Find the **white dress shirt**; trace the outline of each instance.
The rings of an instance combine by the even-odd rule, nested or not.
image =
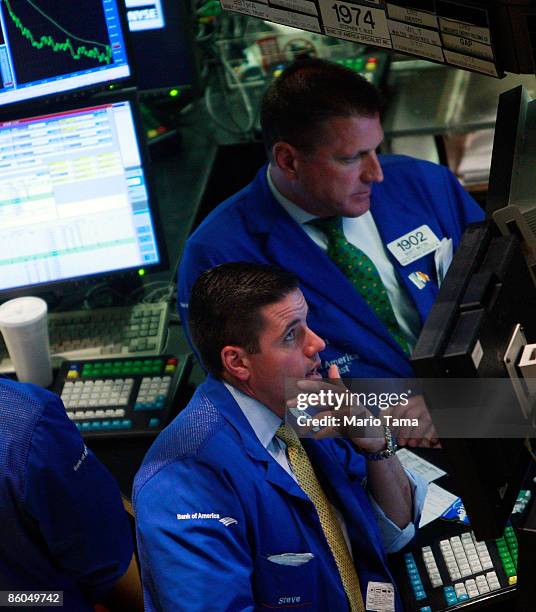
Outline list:
[[[356,218],[343,217],[343,231],[347,240],[356,247],[363,251],[374,263],[387,291],[396,319],[408,343],[411,351],[415,346],[421,327],[418,313],[407,293],[398,280],[396,272],[388,256],[371,213],[369,211]],[[275,199],[285,210],[302,228],[306,233],[323,251],[327,250],[328,240],[324,233],[319,229],[308,223],[316,217],[297,206],[280,193],[275,186],[270,175],[270,166],[268,166],[267,179],[269,187]]]
[[[286,444],[275,435],[283,420],[263,404],[224,381],[225,386],[238,404],[262,445],[281,467],[297,482],[288,460],[286,452]],[[368,496],[378,524],[386,552],[396,552],[405,546],[415,535],[415,529],[414,522],[421,513],[427,489],[427,483],[423,478],[406,470],[413,493],[413,520],[402,530],[387,517],[369,491]],[[342,514],[332,505],[336,517],[346,542],[351,555],[351,548],[347,530]]]

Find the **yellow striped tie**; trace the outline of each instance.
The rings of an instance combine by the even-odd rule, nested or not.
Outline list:
[[[300,486],[310,499],[316,509],[323,531],[336,563],[347,598],[352,612],[365,612],[359,581],[354,565],[340,527],[332,508],[318,480],[308,457],[295,431],[285,423],[277,429],[276,436],[283,440],[287,446],[288,457],[294,474]]]

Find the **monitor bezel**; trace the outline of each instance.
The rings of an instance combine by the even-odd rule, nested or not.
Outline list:
[[[68,285],[73,287],[90,286],[97,283],[119,281],[127,279],[135,280],[140,278],[139,270],[143,269],[146,275],[169,270],[168,250],[163,231],[151,164],[150,157],[142,124],[139,106],[138,92],[134,87],[116,92],[103,92],[95,96],[83,100],[75,99],[59,102],[53,106],[49,104],[40,106],[34,105],[33,112],[16,113],[9,119],[0,116],[0,121],[6,122],[82,109],[108,105],[121,102],[129,102],[131,107],[134,128],[139,147],[141,161],[144,171],[146,188],[149,200],[155,238],[160,258],[158,263],[143,265],[138,265],[114,271],[98,272],[81,276],[67,278],[14,288],[0,289],[0,302],[16,297],[27,295],[41,295],[51,291],[59,290]]]
[[[158,30],[146,32],[132,32],[129,28],[127,16],[126,0],[119,0],[124,14],[126,35],[129,41],[129,50],[130,64],[135,70],[132,74],[132,80],[137,88],[142,99],[149,99],[161,96],[167,96],[169,91],[176,88],[180,90],[180,95],[174,99],[179,101],[183,99],[188,100],[200,94],[201,77],[200,72],[200,56],[195,41],[193,22],[194,14],[191,9],[192,4],[191,0],[162,0],[164,10],[168,12],[170,4],[178,23],[181,28],[180,33],[185,43],[185,48],[188,55],[187,62],[190,68],[191,80],[187,83],[175,83],[159,87],[140,87],[141,71],[137,62],[137,55],[138,43],[135,37],[144,35],[144,41],[153,37],[157,39],[159,35]],[[182,22],[189,19],[193,27],[186,27]]]
[[[47,93],[9,102],[2,102],[0,96],[0,121],[9,120],[13,112],[27,112],[31,114],[36,104],[43,105],[53,105],[78,98],[84,98],[102,92],[115,90],[120,87],[127,89],[134,86],[137,76],[134,62],[131,42],[128,29],[124,0],[114,0],[116,7],[125,49],[126,63],[129,69],[129,74],[119,78],[106,80],[80,87],[74,87],[64,90]],[[5,115],[8,119],[4,119]]]
[[[483,273],[498,269],[488,264],[494,263],[493,255],[500,251],[513,256],[507,261],[516,263],[523,258],[515,237],[503,238],[490,220],[469,225],[465,232],[435,301],[424,324],[410,361],[434,416],[434,409],[442,410],[450,401],[456,403],[453,392],[445,394],[443,387],[438,387],[435,379],[454,380],[465,378],[498,376],[483,359],[479,364],[475,363],[474,351],[453,346],[452,341],[460,318],[466,314],[482,315],[478,322],[478,334],[490,329],[490,322],[486,321],[488,305],[476,302],[473,289],[481,287],[475,282]],[[479,540],[500,537],[512,510],[517,495],[531,462],[523,439],[504,437],[501,448],[497,447],[496,438],[464,438],[442,437],[440,428],[439,435],[448,464],[447,468],[461,495],[473,529]],[[493,471],[487,480],[481,476],[487,471],[489,457],[509,458],[512,470],[509,474],[508,487],[501,498],[497,493],[498,475]],[[527,269],[523,285],[531,284]],[[468,348],[473,340],[472,335],[466,337]],[[503,284],[502,277],[497,280],[493,277],[494,284]],[[536,333],[536,326],[532,326],[530,338]],[[502,374],[506,379],[507,371],[505,366]],[[492,313],[498,309],[493,302]],[[505,320],[505,326],[510,324],[510,320]],[[524,271],[516,267],[522,276]],[[494,361],[499,362],[499,358],[494,356]],[[511,276],[507,282],[514,282]],[[503,294],[507,291],[501,286]]]

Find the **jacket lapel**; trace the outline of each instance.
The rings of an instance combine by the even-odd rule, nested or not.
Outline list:
[[[387,254],[397,273],[399,280],[406,290],[419,314],[422,324],[437,296],[438,291],[436,270],[433,252],[416,260],[409,264],[402,266],[389,250],[386,245],[417,228],[423,225],[423,219],[422,212],[417,213],[404,207],[402,216],[394,214],[393,202],[388,198],[375,198],[374,193],[379,186],[374,185],[372,195],[371,212],[384,245]],[[409,276],[416,272],[424,273],[430,279],[423,288],[419,289]],[[439,228],[430,227],[440,240],[442,235]]]
[[[402,355],[403,351],[373,313],[365,301],[345,276],[331,260],[307,235],[302,229],[275,200],[269,188],[266,178],[266,165],[258,172],[253,192],[262,196],[248,204],[255,208],[258,214],[250,216],[245,220],[250,232],[263,237],[269,261],[289,270],[297,275],[303,288],[321,296],[327,303],[333,303],[361,326],[369,330]],[[310,257],[298,257],[301,252],[317,254]]]
[[[308,498],[294,480],[275,460],[262,445],[250,424],[237,403],[222,382],[209,375],[204,383],[203,390],[207,397],[216,407],[241,439],[246,452],[254,462],[263,464],[265,469],[265,477],[272,485],[290,495],[309,502]]]

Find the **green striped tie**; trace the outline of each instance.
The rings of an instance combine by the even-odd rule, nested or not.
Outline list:
[[[374,263],[364,252],[349,242],[344,235],[342,224],[342,217],[330,217],[311,220],[309,224],[317,228],[325,234],[328,240],[327,254],[349,280],[384,325],[406,354],[410,354],[407,341],[397,321],[384,284]]]

